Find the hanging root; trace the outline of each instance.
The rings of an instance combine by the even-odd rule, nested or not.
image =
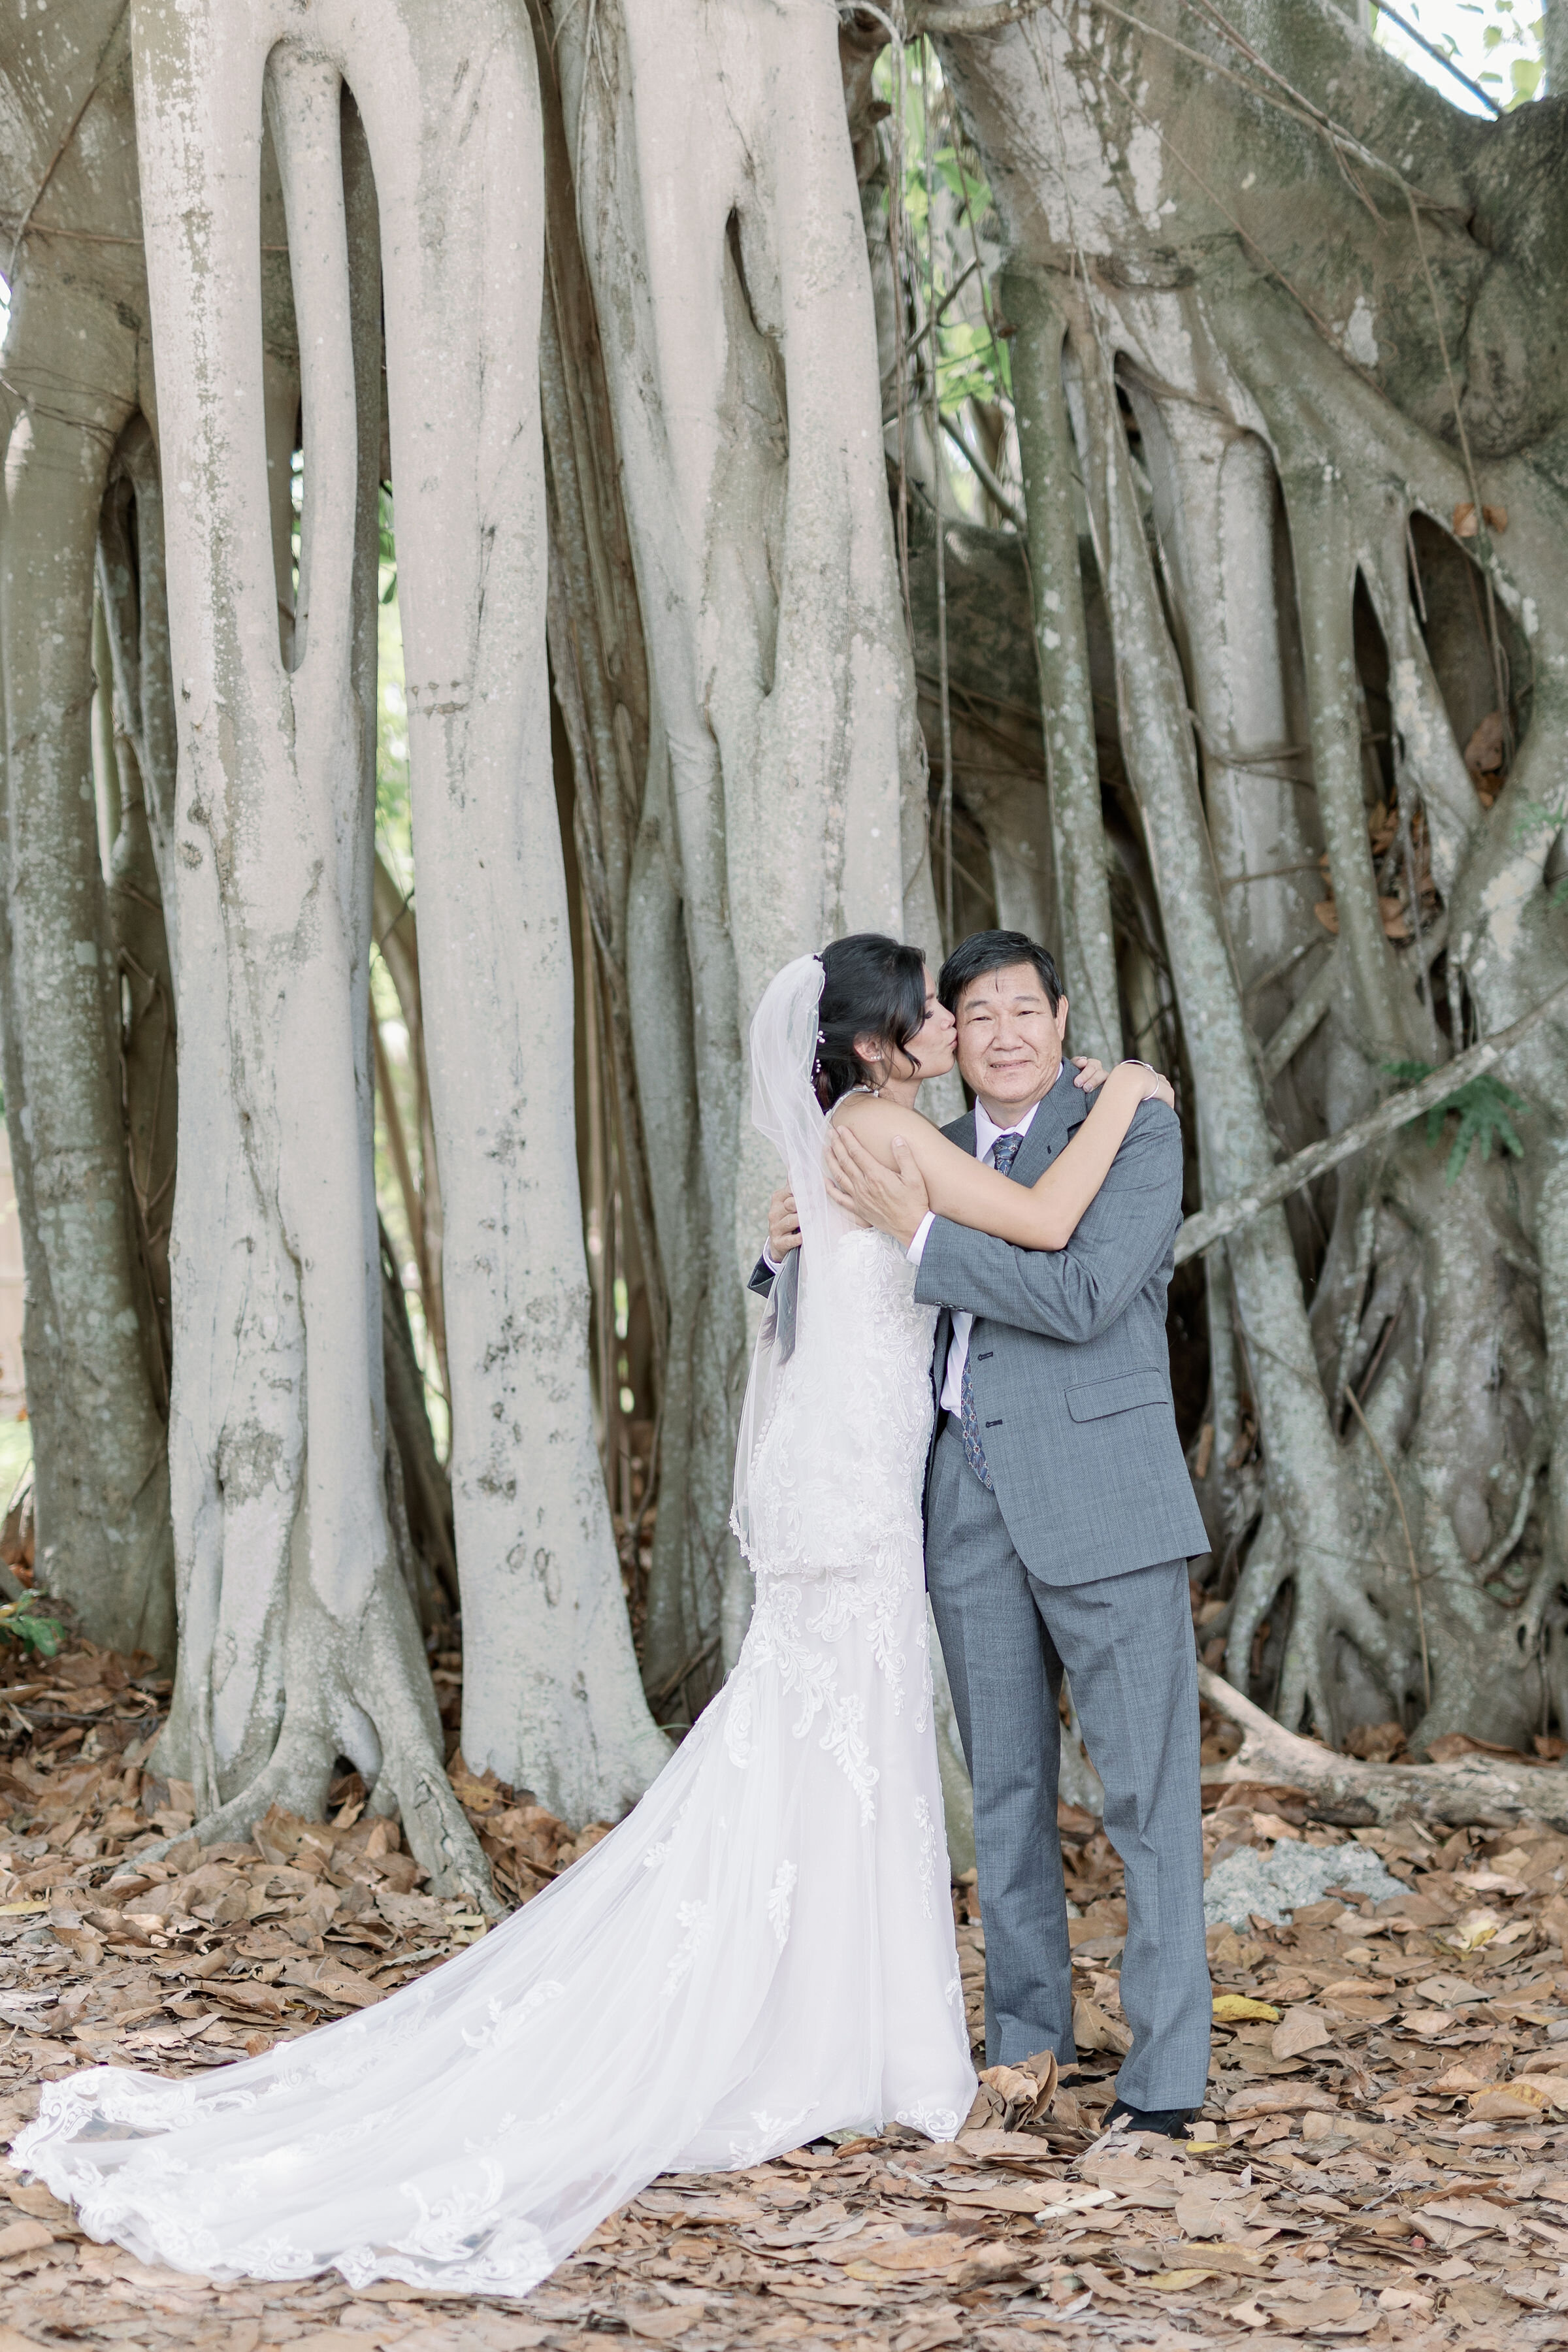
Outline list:
[[[488,1864],[447,1777],[425,1759],[395,1773],[389,1762],[372,1790],[371,1810],[400,1815],[411,1853],[427,1872],[429,1891],[439,1896],[460,1896],[491,1917],[502,1916],[505,1907],[495,1895]],[[321,1816],[329,1766],[323,1766],[323,1746],[313,1724],[286,1722],[279,1744],[266,1765],[240,1793],[197,1821],[190,1833],[203,1846],[251,1837],[258,1823],[275,1804],[313,1819]],[[170,1839],[138,1854],[138,1861],[160,1858],[176,1840]]]
[[[1321,1559],[1310,1573],[1302,1574],[1300,1554],[1321,1549],[1281,1529],[1278,1512],[1270,1512],[1254,1544],[1232,1602],[1226,1650],[1227,1688],[1250,1682],[1253,1643],[1289,1580],[1294,1583],[1295,1603],[1281,1664],[1275,1711],[1280,1724],[1294,1726],[1307,1717],[1336,1737],[1342,1727],[1334,1646],[1339,1639],[1352,1643],[1372,1676],[1384,1683],[1396,1709],[1417,1668],[1397,1625],[1384,1616],[1365,1591],[1363,1575],[1354,1559]]]
[[[1255,1637],[1267,1618],[1279,1591],[1294,1571],[1281,1543],[1277,1515],[1269,1513],[1255,1539],[1232,1601],[1226,1654],[1226,1669],[1237,1684],[1246,1685],[1250,1679],[1252,1648]]]

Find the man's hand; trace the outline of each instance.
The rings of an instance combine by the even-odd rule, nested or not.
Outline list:
[[[787,1186],[780,1186],[770,1199],[768,1216],[768,1254],[774,1265],[781,1265],[787,1254],[800,1246],[802,1239],[797,1211],[793,1192]]]
[[[839,1206],[851,1212],[860,1223],[889,1233],[907,1248],[931,1205],[924,1178],[905,1139],[895,1136],[890,1145],[898,1166],[892,1171],[869,1153],[849,1129],[835,1126],[830,1133],[826,1157],[826,1181],[829,1195]]]

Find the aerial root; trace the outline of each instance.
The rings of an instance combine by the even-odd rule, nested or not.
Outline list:
[[[1321,1742],[1289,1732],[1217,1674],[1199,1666],[1200,1693],[1209,1706],[1242,1727],[1245,1735],[1241,1748],[1213,1778],[1220,1783],[1271,1783],[1298,1789],[1307,1795],[1320,1816],[1353,1824],[1386,1823],[1405,1816],[1452,1825],[1473,1823],[1500,1825],[1529,1816],[1561,1817],[1568,1813],[1568,1770],[1470,1755],[1447,1763],[1418,1765],[1369,1763],[1339,1753]]]

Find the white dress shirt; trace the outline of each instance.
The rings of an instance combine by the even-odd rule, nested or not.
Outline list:
[[[952,1309],[952,1332],[941,1397],[942,1409],[956,1416],[962,1414],[962,1381],[967,1360],[973,1318],[970,1311]],[[1005,1133],[1026,1135],[1039,1105],[1037,1101],[1005,1128],[997,1126],[977,1099],[973,1108],[976,1160],[988,1160],[999,1138]],[[906,1252],[910,1262],[919,1266],[935,1213],[928,1210],[921,1222]],[[1062,1063],[1053,1085],[1062,1083],[1068,1065]]]

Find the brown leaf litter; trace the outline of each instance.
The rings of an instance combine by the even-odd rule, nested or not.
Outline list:
[[[0,2163],[0,2352],[79,2344],[223,2352],[509,2352],[621,2338],[701,2352],[735,2345],[844,2346],[851,2352],[1019,2351],[1107,2342],[1156,2352],[1272,2340],[1284,2351],[1342,2340],[1498,2352],[1568,2342],[1568,1837],[1543,1822],[1448,1833],[1410,1822],[1352,1834],[1374,1848],[1405,1891],[1382,1904],[1332,1892],[1286,1926],[1210,1931],[1216,2006],[1210,2101],[1188,2147],[1100,2130],[1126,2031],[1116,1974],[1126,1922],[1119,1860],[1090,1814],[1061,1809],[1080,2062],[1061,2075],[1049,2055],[989,2072],[959,2141],[936,2147],[904,2130],[819,2144],[749,2170],[654,2183],[526,2301],[468,2301],[384,2285],[356,2294],[334,2279],[218,2288],[87,2241],[48,2193]],[[479,1913],[425,1894],[395,1826],[367,1813],[357,1777],[336,1784],[327,1823],[269,1813],[250,1842],[196,1846],[190,1790],[145,1769],[166,1690],[131,1661],[75,1643],[55,1662],[0,1662],[0,2119],[11,2132],[35,2110],[37,2084],[88,2063],[130,2063],[175,2075],[215,2065],[368,2003],[487,1931]],[[449,1770],[507,1896],[528,1898],[594,1843],[453,1755]],[[1311,1820],[1296,1790],[1222,1786],[1205,1824],[1206,1856],[1291,1836],[1332,1847],[1352,1833]],[[972,1878],[953,1888],[964,1993],[976,2038],[983,2011],[984,1938]],[[456,1662],[440,1685],[455,1719]]]

